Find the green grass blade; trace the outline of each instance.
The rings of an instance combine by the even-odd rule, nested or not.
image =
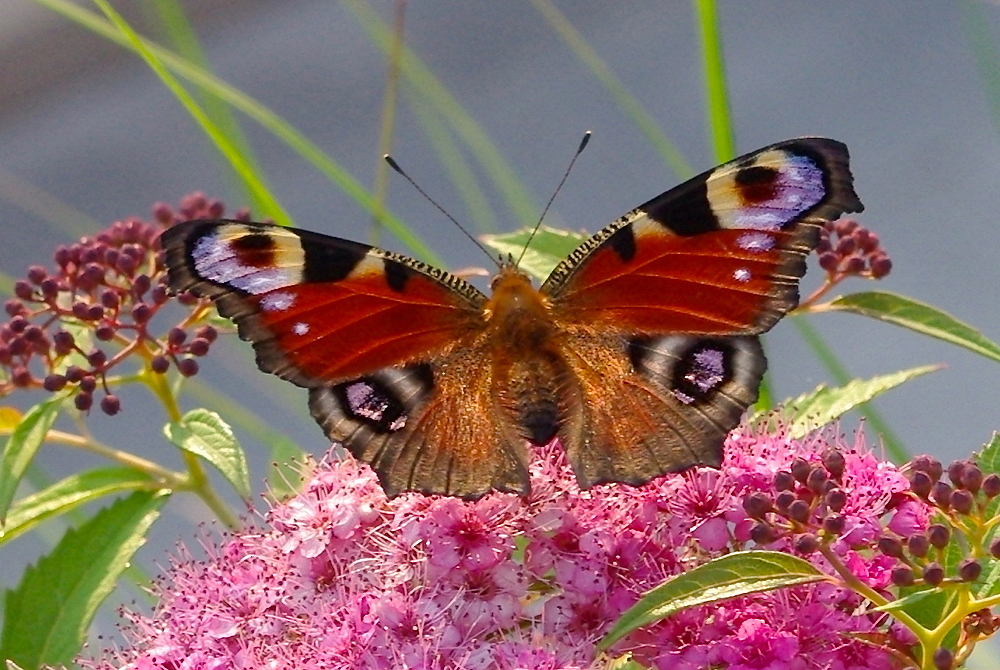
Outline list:
[[[728,96],[728,89],[721,40],[717,18],[715,0],[693,0],[698,22],[705,72],[709,127],[711,134],[716,161],[720,163],[730,160],[737,155]]]
[[[194,30],[187,18],[181,4],[176,0],[155,0],[151,3],[139,5],[149,10],[173,44],[179,55],[206,71],[211,71],[211,67]],[[238,150],[253,173],[264,183],[263,170],[259,163],[255,160],[252,149],[230,107],[219,98],[205,89],[199,89],[200,101],[207,115],[222,133]],[[254,192],[246,188],[239,175],[234,173],[230,164],[222,161],[231,188],[239,194],[239,200],[243,202],[251,202],[252,211],[261,211],[265,204],[257,200]]]
[[[314,166],[341,190],[369,211],[376,211],[375,200],[369,191],[351,174],[270,109],[209,73],[148,40],[139,40],[168,68],[196,86],[206,89],[245,114],[272,133]],[[135,45],[124,36],[109,22],[67,0],[34,0],[39,4],[129,50],[136,51]],[[436,254],[396,216],[386,211],[383,216],[384,225],[415,255],[430,263],[443,265]]]
[[[534,225],[541,210],[532,195],[510,167],[488,135],[443,84],[412,50],[404,46],[400,64],[403,77],[417,95],[421,95],[431,105],[450,123],[459,137],[465,142],[481,165],[511,211],[515,225]],[[390,53],[392,42],[392,31],[365,0],[343,0],[342,6],[352,12],[373,43],[385,53]]]
[[[670,168],[683,181],[696,173],[677,148],[667,137],[657,123],[635,96],[628,91],[611,69],[555,5],[551,0],[529,0],[532,4],[574,54],[591,72],[604,87],[622,110],[645,136]]]
[[[254,172],[251,166],[231,141],[213,122],[202,108],[171,73],[158,57],[120,15],[113,9],[107,0],[93,0],[106,16],[130,42],[134,49],[201,127],[203,131],[214,143],[246,185],[261,208],[261,214],[271,218],[281,225],[291,225],[291,219],[278,202],[270,193]]]
[[[492,205],[479,184],[474,170],[461,151],[452,134],[440,118],[423,97],[416,95],[409,95],[408,100],[431,145],[464,203],[468,218],[474,222],[479,231],[490,232],[495,230],[497,217]]]

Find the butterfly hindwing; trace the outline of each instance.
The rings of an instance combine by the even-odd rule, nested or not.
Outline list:
[[[819,224],[863,208],[853,190],[846,146],[825,138],[804,138],[779,143],[746,155],[703,174],[643,204],[592,237],[557,266],[540,290],[552,298],[554,313],[565,322],[591,324],[632,333],[693,333],[709,335],[744,335],[764,332],[798,303],[798,281],[805,272],[805,257],[816,244]]]

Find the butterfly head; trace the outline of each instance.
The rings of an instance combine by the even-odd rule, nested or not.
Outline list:
[[[491,279],[491,295],[484,308],[484,313],[488,321],[498,324],[507,323],[514,319],[521,321],[548,322],[551,318],[550,313],[551,305],[549,300],[533,285],[529,276],[518,268],[513,260],[509,259],[501,264],[499,272]]]

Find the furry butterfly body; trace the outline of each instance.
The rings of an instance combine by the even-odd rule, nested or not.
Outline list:
[[[724,438],[755,398],[766,364],[758,338],[798,303],[798,284],[822,223],[863,207],[854,192],[844,144],[823,138],[804,138],[771,145],[709,171],[639,206],[587,240],[558,265],[539,289],[511,263],[502,264],[487,296],[456,276],[410,258],[351,241],[271,225],[224,220],[191,221],[166,230],[162,237],[172,288],[214,298],[221,314],[236,321],[241,337],[254,343],[260,368],[309,389],[311,413],[329,437],[372,466],[389,495],[412,490],[474,498],[492,490],[528,493],[527,442],[542,444],[558,436],[581,487],[614,480],[638,485],[660,474],[699,464],[719,465]]]

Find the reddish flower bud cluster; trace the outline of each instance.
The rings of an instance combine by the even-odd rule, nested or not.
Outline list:
[[[816,249],[821,267],[825,270],[833,281],[838,281],[847,275],[855,275],[878,279],[888,275],[891,270],[892,262],[883,248],[877,235],[851,218],[843,218],[837,221],[828,222],[821,228],[820,239]]]
[[[33,264],[14,286],[14,296],[4,304],[9,321],[0,325],[0,398],[17,389],[41,388],[52,393],[72,388],[75,406],[82,411],[91,410],[98,387],[105,393],[99,405],[110,416],[120,412],[121,401],[108,387],[108,373],[136,354],[150,370],[163,375],[173,363],[182,375],[191,376],[199,370],[195,358],[207,354],[218,333],[210,326],[200,326],[189,336],[187,318],[160,336],[152,332],[152,320],[168,300],[167,278],[157,239],[162,229],[176,222],[196,218],[217,218],[223,214],[223,205],[198,193],[184,198],[178,212],[161,203],[154,207],[155,224],[132,218],[112,224],[109,228],[69,246],[59,246],[54,253],[54,270]],[[192,296],[180,296],[180,303],[190,306],[203,304]]]
[[[821,544],[844,534],[847,518],[842,513],[848,502],[848,495],[843,487],[845,456],[839,451],[831,449],[823,454],[822,463],[812,463],[802,458],[797,458],[791,462],[789,469],[777,471],[772,480],[774,495],[758,491],[744,498],[744,510],[757,522],[751,531],[751,538],[759,545],[768,545],[787,537],[798,554],[808,555],[816,551]]]
[[[986,513],[987,504],[1000,493],[1000,476],[993,474],[985,476],[976,463],[968,459],[953,461],[945,471],[940,461],[929,456],[919,456],[911,461],[906,468],[913,493],[928,505],[940,511],[944,517],[953,523],[932,523],[924,532],[898,538],[883,537],[879,546],[885,554],[899,558],[902,564],[893,574],[893,582],[900,586],[907,586],[921,579],[930,586],[937,586],[947,579],[965,582],[975,582],[982,574],[982,566],[976,556],[981,554],[973,538],[967,538],[975,554],[960,561],[951,576],[943,566],[945,552],[955,532],[963,532],[963,517],[976,516]],[[1000,557],[1000,538],[990,543],[989,552],[995,557]],[[949,481],[942,479],[946,473]]]

